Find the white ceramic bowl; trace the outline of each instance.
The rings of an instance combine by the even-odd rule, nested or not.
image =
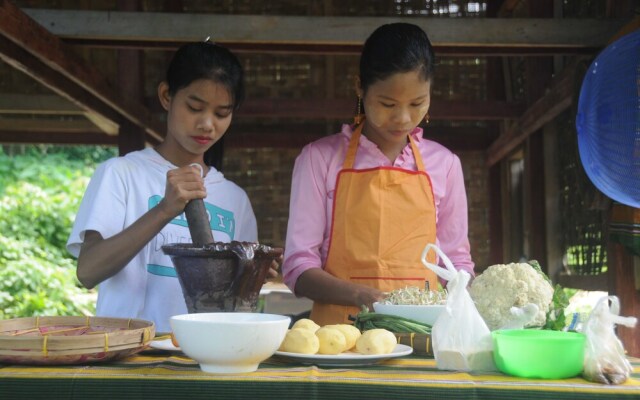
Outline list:
[[[212,373],[235,373],[252,372],[257,370],[259,363],[273,355],[279,347],[285,336],[290,323],[290,317],[272,314],[222,312],[224,313],[208,313],[186,314],[174,316],[170,319],[172,330],[183,352],[199,363],[202,371]]]
[[[397,316],[407,318],[433,326],[438,317],[445,307],[445,305],[395,305],[376,302],[373,305],[374,311],[377,313]]]

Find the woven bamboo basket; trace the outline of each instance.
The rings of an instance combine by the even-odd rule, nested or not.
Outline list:
[[[62,316],[58,317],[37,317],[19,318],[0,321],[0,363],[52,365],[85,363],[106,361],[124,357],[134,354],[145,348],[155,335],[155,327],[153,322],[137,319],[72,316]]]

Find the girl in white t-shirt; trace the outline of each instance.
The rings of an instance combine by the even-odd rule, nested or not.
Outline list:
[[[192,242],[183,212],[189,200],[202,198],[211,217],[211,228],[215,241],[257,241],[256,220],[247,195],[240,187],[229,181],[213,166],[220,161],[220,149],[218,143],[229,127],[233,114],[244,98],[243,71],[237,58],[227,49],[210,42],[184,44],[175,54],[168,68],[166,79],[158,85],[158,97],[167,114],[167,130],[165,139],[160,145],[111,159],[99,166],[90,182],[78,212],[67,246],[68,250],[78,258],[77,277],[87,289],[99,285],[96,315],[145,319],[154,321],[158,332],[170,332],[169,317],[188,312],[171,259],[162,252],[161,246],[169,243]],[[193,163],[199,164],[205,173],[203,179],[199,170]]]

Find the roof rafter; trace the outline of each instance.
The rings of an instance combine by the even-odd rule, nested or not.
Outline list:
[[[521,144],[532,134],[559,115],[561,113],[572,105],[575,100],[574,95],[576,84],[576,65],[572,65],[565,68],[552,83],[550,88],[546,94],[533,103],[509,129],[492,143],[487,152],[487,158],[486,165],[492,166],[504,158]]]
[[[115,134],[119,126],[126,121],[142,127],[146,130],[148,140],[154,143],[162,140],[160,125],[152,119],[148,110],[138,104],[132,104],[118,97],[109,86],[99,72],[79,60],[65,43],[27,16],[24,12],[7,0],[0,0],[0,59],[17,69],[23,72],[81,108],[86,113],[87,117],[108,133]]]

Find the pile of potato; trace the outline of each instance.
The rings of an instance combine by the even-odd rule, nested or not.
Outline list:
[[[279,349],[280,351],[305,354],[312,354],[335,355],[348,351],[354,351],[362,354],[371,355],[389,354],[393,351],[397,343],[395,335],[390,331],[383,329],[376,329],[368,330],[362,333],[352,325],[344,324],[326,325],[321,327],[309,319],[302,319],[297,321],[287,333]]]

